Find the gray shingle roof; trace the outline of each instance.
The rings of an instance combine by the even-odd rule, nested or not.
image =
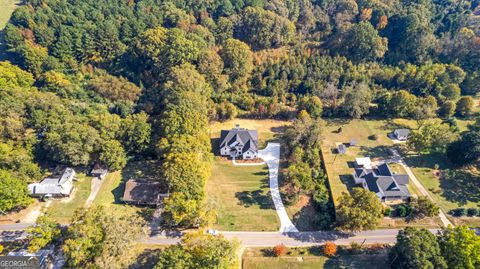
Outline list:
[[[221,132],[220,145],[220,149],[227,145],[229,146],[236,143],[244,146],[243,151],[244,152],[250,149],[256,152],[258,149],[258,132],[255,130],[249,130],[242,128],[237,127],[230,130],[222,130]]]
[[[397,174],[393,174],[387,164],[383,163],[374,169],[358,168],[355,169],[355,174],[359,177],[364,179],[366,183],[369,190],[376,193],[380,193],[386,197],[397,196],[406,197],[411,196],[406,185],[408,182],[408,175]]]
[[[407,137],[410,133],[411,132],[410,129],[395,129],[394,133],[399,137]]]

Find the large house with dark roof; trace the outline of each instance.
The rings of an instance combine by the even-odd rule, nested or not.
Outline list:
[[[387,163],[382,163],[377,166],[373,166],[370,161],[366,161],[367,158],[358,158],[356,162],[357,166],[355,169],[354,178],[356,183],[361,185],[365,188],[375,193],[383,203],[392,204],[400,203],[409,199],[410,195],[407,185],[409,182],[409,177],[405,174],[396,174],[391,171]]]
[[[238,125],[236,127],[230,130],[221,130],[220,147],[220,153],[222,156],[226,156],[234,158],[251,159],[256,159],[258,156],[258,134],[256,130],[250,130],[242,128]]]

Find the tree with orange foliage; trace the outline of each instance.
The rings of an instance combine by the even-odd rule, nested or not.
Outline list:
[[[329,256],[335,256],[337,252],[337,247],[335,243],[330,241],[326,242],[323,249],[324,255]]]
[[[273,252],[276,257],[282,256],[286,254],[287,253],[287,249],[285,245],[283,244],[279,244],[277,245],[273,248]]]
[[[388,17],[386,15],[382,15],[379,20],[378,24],[377,25],[377,30],[379,30],[383,29],[387,26],[388,22]]]

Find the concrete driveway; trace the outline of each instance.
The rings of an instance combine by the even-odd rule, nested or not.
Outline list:
[[[279,169],[280,151],[280,143],[268,143],[266,148],[258,152],[259,157],[264,160],[268,167],[269,171],[269,182],[271,195],[278,215],[280,219],[281,226],[279,231],[282,233],[289,232],[298,232],[298,230],[289,218],[281,198],[279,189],[278,178]]]
[[[417,178],[411,169],[406,163],[402,157],[398,152],[397,150],[393,149],[391,149],[392,155],[393,155],[391,159],[386,161],[389,162],[397,163],[399,164],[404,168],[408,175],[411,181],[416,187],[420,192],[423,195],[427,197],[433,202],[435,203],[434,199],[426,189]],[[447,217],[441,208],[439,212],[439,216],[442,222],[445,227],[451,226],[453,227],[454,226]]]

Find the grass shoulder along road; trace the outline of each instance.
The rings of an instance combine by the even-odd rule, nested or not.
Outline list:
[[[334,257],[321,256],[319,247],[315,247],[311,248],[290,248],[285,256],[277,257],[273,257],[269,254],[270,250],[261,248],[247,248],[243,254],[242,263],[242,269],[268,269],[272,268],[279,269],[331,269],[335,268],[380,269],[389,268],[386,253],[368,254],[358,254],[354,255],[346,254],[338,254]]]

